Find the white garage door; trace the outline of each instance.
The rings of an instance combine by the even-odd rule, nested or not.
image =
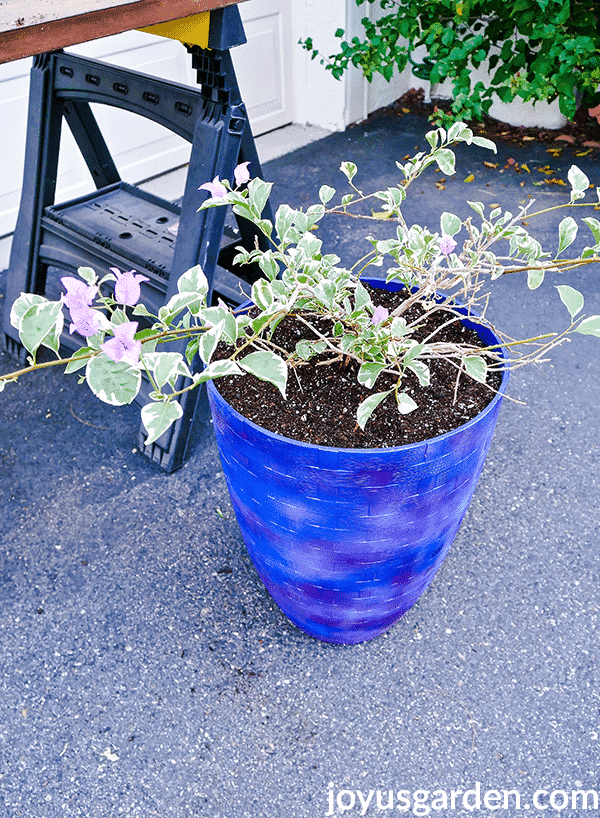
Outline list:
[[[285,60],[291,49],[291,0],[250,0],[240,6],[249,43],[232,50],[243,97],[246,102],[255,136],[291,122],[291,71]],[[97,106],[95,110],[99,123],[122,177],[133,184],[185,164],[189,156],[189,144],[179,137],[146,119],[105,106]],[[0,65],[0,150],[3,160],[0,172],[0,237],[14,230],[21,191],[26,129],[28,78],[31,59]],[[195,85],[195,75],[191,67],[191,59],[182,45],[172,40],[134,31],[84,44],[68,50],[173,81]],[[65,126],[59,165],[57,201],[63,201],[92,191],[94,186],[69,130]]]

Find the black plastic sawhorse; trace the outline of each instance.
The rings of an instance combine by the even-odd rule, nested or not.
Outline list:
[[[58,298],[60,274],[90,265],[102,277],[112,266],[141,273],[150,280],[142,285],[142,301],[154,313],[176,293],[178,277],[198,263],[209,279],[213,301],[220,297],[228,303],[239,304],[260,271],[245,266],[244,278],[229,269],[233,246],[241,244],[249,249],[265,241],[247,221],[235,219],[238,227],[230,231],[233,242],[224,243],[226,208],[197,209],[208,195],[198,187],[216,176],[232,180],[236,164],[249,160],[251,175],[262,175],[245,107],[242,101],[229,49],[246,41],[238,9],[234,6],[211,12],[208,47],[188,46],[200,86],[199,90],[60,51],[37,56],[32,67],[23,190],[8,270],[4,329],[7,351],[15,357],[25,357],[18,335],[9,322],[10,307],[22,291]],[[181,208],[121,181],[120,176],[89,105],[98,102],[127,110],[157,122],[193,144]],[[54,203],[62,121],[65,117],[97,187],[96,192],[62,204]],[[183,417],[149,448],[144,446],[145,431],[140,429],[139,443],[144,453],[169,473],[183,465],[197,397],[198,388],[181,396]],[[72,351],[80,345],[76,338],[65,333],[61,343]],[[137,400],[145,404],[150,386],[146,381]],[[184,351],[185,343],[167,345],[170,350]],[[268,204],[264,216],[273,218]]]

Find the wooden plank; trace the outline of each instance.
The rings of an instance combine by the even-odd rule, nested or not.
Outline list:
[[[133,2],[129,0],[38,0],[32,8],[30,0],[10,0],[0,7],[0,63],[6,62],[150,25],[169,21],[239,3],[241,0],[137,0]]]

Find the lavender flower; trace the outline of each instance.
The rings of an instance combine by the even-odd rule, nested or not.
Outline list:
[[[70,309],[70,313],[72,320],[69,331],[71,335],[74,331],[87,338],[96,334],[100,328],[100,317],[99,313],[88,305],[82,303],[73,305]]]
[[[114,266],[109,269],[116,275],[117,279],[114,289],[115,300],[124,305],[132,307],[136,305],[141,296],[140,282],[148,281],[148,278],[139,274],[135,274],[134,270],[122,273]]]
[[[84,337],[90,337],[96,334],[100,327],[100,318],[98,313],[90,307],[98,290],[96,286],[86,284],[83,280],[67,276],[60,279],[67,292],[62,295],[62,301],[69,310],[72,320],[69,331],[70,333],[77,332]]]
[[[114,337],[104,342],[101,346],[102,351],[113,361],[118,362],[122,360],[133,365],[138,363],[141,350],[141,341],[136,341],[134,337],[138,327],[138,322],[126,322],[121,324],[114,326]]]
[[[389,315],[389,310],[382,306],[377,306],[374,310],[373,315],[371,320],[373,325],[376,325],[381,323],[387,319]]]
[[[440,252],[444,255],[449,255],[453,251],[457,244],[451,236],[444,234],[439,242],[439,248]]]
[[[220,181],[219,176],[216,176],[212,182],[207,182],[200,186],[199,190],[208,190],[210,193],[212,198],[225,198],[227,195],[227,190],[224,186]]]
[[[234,171],[234,176],[235,182],[238,187],[248,182],[250,178],[250,174],[248,170],[249,162],[243,162],[236,167]]]
[[[68,276],[61,278],[61,282],[66,289],[66,293],[62,295],[63,302],[70,311],[82,306],[90,306],[98,290],[97,286],[87,285],[83,280]]]

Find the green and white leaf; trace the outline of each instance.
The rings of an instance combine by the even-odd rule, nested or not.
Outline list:
[[[474,210],[483,218],[485,211],[484,204],[481,202],[467,201],[468,205]]]
[[[82,347],[73,353],[72,357],[76,359],[68,363],[65,368],[65,374],[70,374],[83,368],[86,366],[90,355],[94,351],[88,347]]]
[[[102,401],[111,405],[121,405],[130,404],[138,394],[141,383],[141,371],[127,363],[123,361],[115,362],[102,353],[89,360],[86,369],[86,380],[93,393]]]
[[[253,178],[250,182],[247,189],[248,193],[248,200],[259,218],[268,200],[273,185],[258,178]]]
[[[371,298],[368,292],[360,280],[357,280],[355,290],[354,298],[355,302],[354,309],[356,311],[363,310],[366,306],[371,304]]]
[[[340,164],[340,169],[345,175],[349,182],[351,182],[355,175],[357,171],[357,167],[354,163],[345,161]]]
[[[580,312],[584,305],[584,297],[579,291],[567,285],[557,285],[557,289],[562,302],[567,307],[572,320]]]
[[[369,389],[372,389],[379,375],[386,368],[385,364],[373,362],[365,362],[360,367],[357,378],[359,383]]]
[[[233,360],[221,359],[213,362],[200,373],[193,375],[194,383],[203,383],[209,380],[231,375],[244,375],[243,371]]]
[[[575,331],[581,334],[592,335],[600,338],[600,315],[595,315],[584,319],[580,323],[574,330]]]
[[[570,201],[572,202],[585,196],[585,192],[589,187],[590,184],[588,176],[576,166],[572,165],[568,172],[568,180],[572,188]]]
[[[48,302],[33,304],[22,316],[19,329],[19,337],[26,348],[33,356],[41,344],[48,347],[58,354],[59,342],[63,327],[64,321],[61,302]]]
[[[325,351],[328,345],[326,341],[317,341],[301,340],[296,343],[295,351],[297,355],[306,361],[309,361],[312,357]]]
[[[277,234],[280,242],[285,242],[287,233],[294,221],[296,215],[296,211],[286,204],[282,204],[276,212],[275,223]]]
[[[284,398],[286,389],[288,371],[286,363],[280,357],[269,351],[265,350],[252,353],[240,360],[239,364],[243,369],[261,380],[271,383],[278,388]]]
[[[592,217],[586,217],[581,220],[588,226],[592,233],[596,244],[600,243],[600,221]]]
[[[323,205],[327,205],[328,202],[332,199],[336,192],[334,188],[327,185],[322,185],[319,191],[319,198]]]
[[[21,293],[12,306],[10,313],[10,322],[13,327],[20,330],[22,318],[29,309],[33,306],[52,302],[40,295],[32,293]]]
[[[145,441],[145,445],[149,445],[155,441],[177,421],[183,414],[182,408],[178,402],[174,400],[168,401],[160,401],[147,404],[142,408],[141,413],[142,421],[145,427],[148,432],[148,436]]]
[[[209,364],[212,356],[221,338],[224,327],[224,320],[215,325],[201,335],[199,341],[198,354],[205,365]]]
[[[396,393],[396,399],[398,412],[403,415],[408,414],[418,408],[418,406],[414,400],[405,392]]]
[[[540,267],[541,268],[533,268],[528,271],[527,285],[530,290],[534,290],[538,288],[543,283],[545,274],[545,269]]]
[[[446,175],[453,175],[455,172],[455,156],[452,150],[446,148],[442,148],[435,151],[434,157],[437,164],[441,171]]]
[[[462,222],[460,218],[454,214],[449,212],[445,212],[441,214],[440,223],[442,233],[451,236],[453,236],[461,230],[462,226]]]
[[[431,375],[429,367],[423,361],[413,361],[407,368],[413,372],[417,377],[421,386],[426,387],[430,385],[430,379]]]
[[[484,359],[477,355],[469,355],[464,357],[464,363],[465,369],[468,375],[475,380],[482,383],[485,383],[487,378],[487,365]]]
[[[208,281],[200,265],[196,265],[187,271],[178,279],[177,286],[180,293],[188,292],[197,294],[201,299],[205,297],[209,288]]]
[[[491,150],[495,153],[497,153],[497,149],[496,144],[492,141],[484,137],[474,136],[471,143],[481,147],[486,148]]]
[[[360,404],[357,409],[356,417],[359,427],[364,430],[366,424],[369,419],[375,410],[384,399],[390,394],[392,390],[386,390],[388,391],[373,394],[364,399]]]
[[[89,285],[95,285],[97,281],[97,276],[95,271],[91,267],[83,266],[78,268],[78,275]],[[112,280],[116,280],[116,276],[109,274]]]
[[[159,309],[159,319],[169,325],[183,310],[188,309],[192,314],[196,314],[201,310],[204,303],[204,295],[201,296],[194,292],[181,292],[172,296],[167,303]]]
[[[191,378],[192,374],[189,369],[181,353],[175,352],[155,352],[144,355],[143,360],[144,365],[152,372],[156,386],[160,389],[168,382],[173,388],[176,380],[179,376]]]
[[[262,311],[267,310],[272,304],[274,300],[272,289],[269,282],[264,279],[259,279],[252,285],[251,294],[251,298],[254,304]]]
[[[558,253],[561,253],[565,249],[572,244],[576,237],[578,230],[578,226],[575,220],[571,217],[567,216],[560,222],[559,229],[559,242]]]

